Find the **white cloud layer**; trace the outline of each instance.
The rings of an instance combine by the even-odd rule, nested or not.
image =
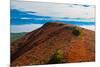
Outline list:
[[[95,25],[84,25],[79,27],[85,28],[90,30],[95,31]]]
[[[72,3],[83,4],[94,5],[95,4],[95,0],[19,0],[22,1],[36,1],[47,2],[51,2],[64,3]]]
[[[25,32],[29,32],[34,30],[42,26],[42,24],[30,24],[26,25],[11,25],[11,29],[10,27],[11,31],[11,33],[16,33]]]
[[[27,25],[11,25],[11,33],[16,33],[25,32],[29,32],[41,27],[42,26],[44,25],[42,24],[31,24]],[[85,28],[90,30],[95,31],[95,25],[83,25],[79,27]]]
[[[93,6],[85,7],[81,5],[76,5],[68,4],[64,4],[58,3],[60,4],[56,3],[52,3],[40,2],[34,2],[26,1],[28,2],[24,1],[11,1],[11,8],[14,9],[18,9],[24,11],[29,11],[38,12],[34,14],[44,16],[58,17],[62,17],[77,18],[84,18],[88,19],[92,18],[95,19],[95,7]]]

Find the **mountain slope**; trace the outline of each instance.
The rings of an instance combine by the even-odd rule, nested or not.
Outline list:
[[[10,33],[11,37],[10,39],[12,43],[13,42],[22,37],[27,33],[25,32],[21,32],[23,33]]]
[[[48,23],[44,24],[44,26],[34,31],[30,32],[21,38],[16,41],[12,43],[11,44],[11,65],[14,66],[27,65],[42,64],[55,63],[78,62],[94,61],[95,59],[95,33],[96,32],[92,31],[86,29],[71,25],[67,24],[59,23]],[[56,57],[56,61],[55,62],[51,62],[55,59]],[[59,59],[61,60],[58,60]]]

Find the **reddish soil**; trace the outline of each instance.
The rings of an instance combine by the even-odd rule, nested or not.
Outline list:
[[[11,44],[11,66],[18,66],[29,65],[44,64],[48,63],[48,62],[57,51],[61,49],[64,53],[63,54],[63,63],[81,62],[95,61],[95,32],[90,30],[89,30],[79,27],[72,25],[60,23],[47,23],[45,24],[44,25],[44,26],[34,31],[30,32],[23,37],[12,43]],[[78,35],[73,34],[74,29],[75,30],[78,30],[80,34]]]

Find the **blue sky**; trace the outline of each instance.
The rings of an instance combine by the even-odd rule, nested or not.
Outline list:
[[[89,5],[73,4],[68,4],[54,3],[38,2],[34,2],[18,1],[11,1],[11,32],[28,32],[40,27],[47,22],[63,22],[67,24],[72,24],[80,26],[86,25],[90,26],[91,24],[92,26],[95,25],[95,6],[93,5]],[[24,31],[23,29],[24,27]]]

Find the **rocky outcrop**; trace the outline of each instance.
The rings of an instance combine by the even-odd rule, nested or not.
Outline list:
[[[67,63],[76,62],[80,62],[95,61],[95,32],[90,30],[89,30],[79,27],[73,25],[54,22],[55,23],[47,23],[45,24],[40,28],[34,31],[28,33],[24,36],[16,41],[12,43],[11,44],[11,66],[14,66],[29,65],[46,64],[51,63],[56,63],[51,61],[55,60],[54,56],[57,57],[56,60],[58,59],[60,54],[60,60],[61,58],[60,62],[56,62],[59,63]],[[57,56],[55,56],[56,54]]]

